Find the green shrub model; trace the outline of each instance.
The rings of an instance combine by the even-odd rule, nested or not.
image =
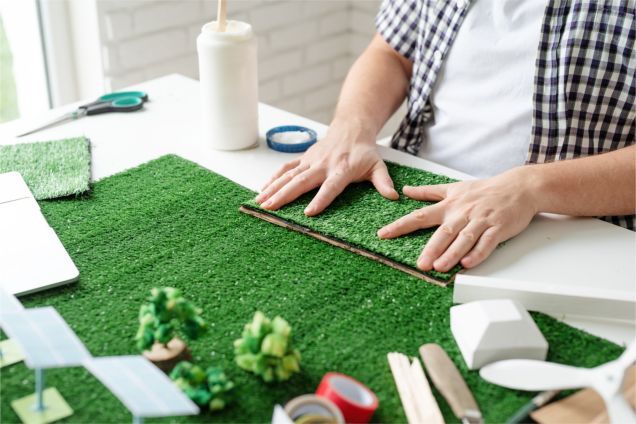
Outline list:
[[[180,290],[169,287],[153,288],[147,302],[141,306],[139,314],[139,328],[135,337],[138,347],[146,357],[165,372],[169,372],[179,360],[191,360],[191,356],[184,341],[179,338],[180,335],[188,340],[195,340],[207,330],[207,325],[201,317],[201,309],[196,307],[182,296]]]
[[[187,361],[182,361],[177,364],[170,374],[170,377],[181,390],[194,402],[201,407],[207,407],[212,411],[222,410],[233,399],[233,390],[235,386],[233,382],[229,380],[222,369],[218,367],[210,367],[206,370],[199,366]]]
[[[261,312],[257,310],[251,323],[245,325],[241,338],[234,341],[236,363],[241,368],[259,375],[265,382],[282,381],[288,380],[293,374],[300,371],[300,352],[292,347],[292,338],[291,327],[286,320],[278,316],[271,321]]]

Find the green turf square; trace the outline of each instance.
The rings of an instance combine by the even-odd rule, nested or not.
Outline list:
[[[90,161],[89,140],[84,137],[79,137],[60,140],[0,146],[0,173],[15,171],[20,173],[34,196],[38,200],[81,194],[89,189],[90,173]]]
[[[421,230],[395,239],[385,240],[378,239],[377,232],[380,228],[417,209],[433,203],[416,201],[407,197],[401,193],[403,185],[429,185],[450,183],[457,181],[448,177],[386,161],[389,172],[400,197],[397,201],[388,200],[382,197],[369,182],[350,185],[324,212],[315,217],[307,217],[303,211],[316,193],[315,190],[302,196],[295,201],[277,211],[265,211],[253,199],[246,201],[244,205],[257,209],[325,235],[383,256],[402,264],[415,268],[420,253],[437,227]],[[438,280],[449,281],[462,267],[458,265],[448,272],[440,272],[433,270],[425,273]]]

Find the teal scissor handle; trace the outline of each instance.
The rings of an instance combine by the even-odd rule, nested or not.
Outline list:
[[[89,111],[93,110],[93,111],[97,110],[99,106],[106,104],[110,104],[109,105],[115,101],[119,101],[123,99],[128,99],[130,98],[135,99],[143,104],[144,102],[148,101],[148,97],[147,93],[140,91],[124,91],[120,92],[114,92],[103,95],[93,102],[83,105],[78,108],[81,110],[85,110],[88,115],[103,112],[98,112],[88,113]],[[121,107],[117,109],[124,112]],[[141,106],[137,107],[138,110]],[[111,111],[109,110],[103,110],[106,111]]]
[[[77,112],[83,111],[85,115],[92,115],[110,112],[128,112],[137,110],[142,108],[144,102],[148,100],[148,96],[147,93],[140,91],[126,91],[122,92],[114,92],[103,95],[93,102],[80,106]]]
[[[148,96],[146,92],[140,91],[124,91],[122,92],[115,92],[103,95],[98,99],[101,101],[110,101],[123,98],[132,97],[136,97],[142,100],[143,102],[148,101]]]
[[[129,112],[138,110],[142,108],[144,103],[140,97],[122,97],[111,100],[102,101],[89,105],[85,109],[87,115],[92,115],[110,112]]]

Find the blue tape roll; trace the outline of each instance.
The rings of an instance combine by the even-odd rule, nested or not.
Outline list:
[[[266,134],[267,145],[274,150],[287,153],[297,153],[306,151],[307,149],[317,141],[317,133],[313,130],[305,127],[292,125],[288,125],[286,126],[280,126],[270,129]],[[274,141],[272,137],[275,134],[286,132],[304,132],[310,135],[309,140],[299,143],[282,143]]]

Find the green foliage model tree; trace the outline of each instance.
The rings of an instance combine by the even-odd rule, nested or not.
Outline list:
[[[165,346],[169,341],[178,335],[182,335],[189,340],[195,340],[207,330],[207,325],[201,317],[201,309],[196,307],[182,296],[180,290],[169,287],[163,288],[153,288],[147,303],[141,306],[139,314],[139,328],[135,338],[139,349],[143,351],[151,348],[154,343],[160,343]]]
[[[210,367],[206,370],[199,366],[187,361],[182,361],[177,364],[170,374],[170,377],[175,383],[193,402],[202,407],[207,407],[212,411],[217,411],[223,409],[233,398],[233,390],[235,386],[233,382],[229,380],[223,370],[218,367]]]
[[[286,320],[278,316],[271,321],[261,312],[257,310],[251,323],[245,325],[241,338],[234,341],[236,363],[241,368],[259,375],[265,382],[282,381],[288,380],[293,374],[300,371],[300,352],[292,347],[292,334],[291,327]]]

